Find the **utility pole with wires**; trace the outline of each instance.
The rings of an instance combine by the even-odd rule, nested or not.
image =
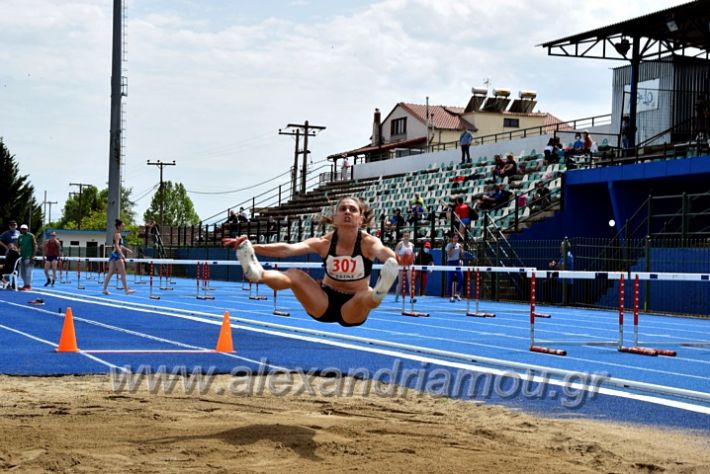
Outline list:
[[[44,191],[44,199],[42,203],[44,206],[44,216],[47,221],[47,224],[51,223],[51,206],[54,204],[58,204],[58,202],[56,201],[48,201],[47,198],[47,191]],[[47,214],[47,207],[49,211]]]
[[[160,161],[152,162],[149,160],[147,160],[147,165],[157,166],[160,170],[160,177],[159,192],[160,196],[159,207],[159,224],[162,230],[164,226],[163,217],[164,219],[164,193],[163,168],[167,166],[174,166],[177,164],[174,160],[170,163]]]
[[[303,155],[302,161],[300,193],[306,194],[307,157],[310,152],[308,149],[308,137],[316,136],[319,132],[327,128],[323,126],[310,125],[308,119],[302,124],[287,124],[286,128],[278,131],[279,135],[288,135],[296,137],[296,141],[294,157],[294,165],[292,171],[292,198],[295,198],[297,193],[297,181],[298,159],[299,154]],[[303,148],[299,151],[299,139],[303,135]]]
[[[81,229],[81,225],[83,217],[83,188],[88,187],[94,185],[82,183],[69,183],[70,186],[79,186],[79,220],[77,226],[80,231]]]

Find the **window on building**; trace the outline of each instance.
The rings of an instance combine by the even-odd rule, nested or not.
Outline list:
[[[80,242],[78,241],[70,241],[70,246],[79,246],[80,244]]]
[[[504,118],[504,122],[503,124],[504,128],[519,128],[519,119],[515,118]]]
[[[398,135],[402,135],[406,134],[406,117],[401,118],[392,120],[391,125],[391,135],[393,136]]]

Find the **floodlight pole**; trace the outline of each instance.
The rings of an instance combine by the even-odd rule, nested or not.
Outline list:
[[[121,170],[122,152],[121,148],[122,138],[122,126],[121,122],[122,110],[122,97],[128,94],[124,87],[124,77],[122,76],[123,44],[123,0],[114,0],[113,5],[112,59],[111,82],[111,101],[109,159],[109,172],[108,183],[106,245],[113,245],[114,223],[120,214],[121,204],[120,200],[121,194]]]

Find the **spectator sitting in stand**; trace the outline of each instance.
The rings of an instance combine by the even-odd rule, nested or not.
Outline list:
[[[502,174],[504,166],[505,168],[505,163],[502,158],[501,155],[497,154],[494,157],[495,163],[495,167],[493,171],[493,175],[492,178],[494,183],[500,175],[502,180]]]
[[[535,211],[543,209],[547,207],[551,204],[551,193],[549,189],[545,184],[544,181],[541,180],[536,182],[535,186],[535,190],[533,194],[533,198],[532,202],[530,206],[531,210]]]
[[[420,194],[421,193],[416,192],[413,199],[410,202],[410,213],[414,219],[418,219],[422,217],[426,212],[426,207],[423,199]]]
[[[385,230],[390,232],[390,240],[391,238],[391,232],[396,231],[405,225],[405,221],[403,217],[399,208],[395,208],[392,215],[389,219],[385,221]]]
[[[544,159],[543,164],[545,165],[557,163],[559,162],[559,158],[558,149],[556,142],[554,138],[549,138],[548,142],[543,151],[544,153]]]
[[[230,210],[229,212],[228,223],[233,224],[233,223],[237,223],[239,220],[237,213],[233,210]]]
[[[411,223],[421,221],[425,213],[425,209],[421,203],[416,203],[411,205],[410,209],[408,211],[408,222]]]
[[[245,207],[240,207],[239,213],[238,215],[238,219],[240,223],[245,223],[249,222],[249,216],[247,212],[244,208]]]
[[[584,153],[591,153],[594,145],[594,143],[588,131],[584,131],[583,145],[583,149]]]
[[[502,178],[514,176],[517,172],[517,164],[512,153],[507,153],[506,160],[500,174]]]
[[[486,210],[492,209],[506,202],[512,194],[511,192],[506,190],[503,184],[498,184],[500,185],[494,186],[475,203],[474,207],[475,211],[481,209]]]
[[[572,145],[571,149],[569,151],[568,155],[579,155],[584,153],[584,142],[581,137],[581,133],[576,133],[575,136],[575,140]]]

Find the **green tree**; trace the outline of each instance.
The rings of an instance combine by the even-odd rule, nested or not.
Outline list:
[[[125,188],[121,185],[120,197],[121,203],[120,219],[127,225],[135,224],[135,202],[131,200],[132,188]],[[99,192],[99,198],[104,206],[104,210],[107,210],[108,196],[108,187]]]
[[[193,204],[183,184],[178,182],[174,184],[170,181],[163,182],[163,225],[168,226],[191,225],[198,225],[200,221]],[[149,208],[144,214],[144,218],[146,222],[153,218],[160,224],[160,213],[161,193],[159,188],[152,198]]]
[[[72,194],[65,203],[64,210],[64,216],[57,226],[68,229],[75,229],[79,228],[79,222],[81,218],[81,229],[101,230],[106,228],[106,217],[108,197],[108,187],[100,191],[94,186],[83,187],[81,196],[77,193]],[[132,188],[122,188],[121,189],[121,205],[122,209],[120,215],[121,220],[128,225],[132,224],[134,219],[135,213],[133,209],[135,204],[131,199]]]
[[[87,218],[92,213],[102,210],[102,204],[99,199],[99,194],[98,190],[94,185],[82,187],[82,193],[72,193],[65,203],[63,212],[62,227],[65,228],[99,229],[105,228],[105,222],[101,227],[95,228],[88,224]],[[103,209],[105,212],[105,203]]]
[[[2,230],[7,229],[9,220],[17,220],[19,225],[27,223],[33,233],[38,234],[42,226],[42,209],[34,197],[34,187],[29,183],[28,175],[20,176],[19,166],[0,136],[0,223]]]

